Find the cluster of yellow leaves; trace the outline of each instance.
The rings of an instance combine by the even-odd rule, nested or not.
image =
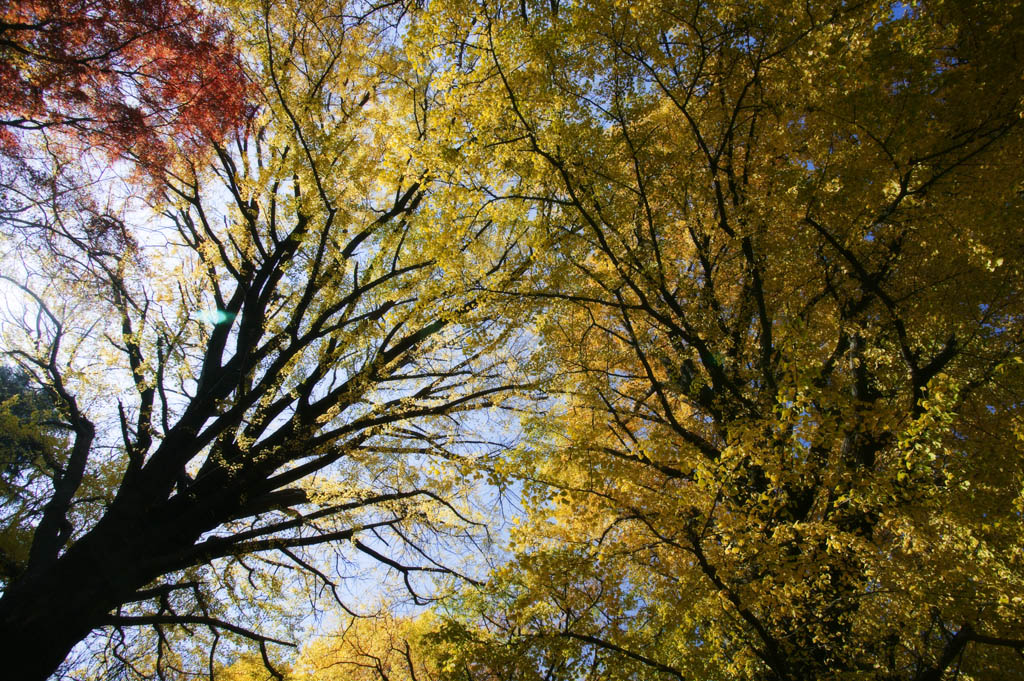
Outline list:
[[[524,479],[528,519],[512,534],[517,561],[494,579],[520,589],[512,602],[496,587],[492,610],[510,620],[482,628],[590,642],[590,655],[659,673],[724,678],[930,678],[957,669],[961,677],[992,678],[1016,644],[986,644],[972,634],[1016,642],[1023,638],[1020,491],[1024,473],[1019,432],[1022,270],[1020,70],[1010,46],[1024,34],[1021,3],[883,2],[484,3],[453,0],[430,5],[409,33],[418,68],[434,76],[458,153],[436,153],[437,164],[463,176],[466,200],[514,203],[531,223],[532,268],[504,292],[535,303],[536,332],[560,407],[528,425],[532,440],[506,468],[507,477]],[[567,603],[560,597],[589,581],[640,593],[632,604]]]
[[[424,653],[425,644],[424,637],[435,628],[435,622],[428,614],[416,618],[401,617],[384,612],[377,616],[354,618],[331,632],[310,641],[290,664],[272,664],[275,672],[282,673],[285,681],[378,681],[382,679],[397,681],[412,681],[437,678],[437,670],[430,656]],[[274,675],[259,656],[244,655],[216,673],[216,677],[225,681],[270,681]]]

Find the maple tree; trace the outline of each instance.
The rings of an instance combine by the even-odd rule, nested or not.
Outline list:
[[[251,642],[272,675],[282,647],[294,645],[292,627],[326,598],[348,608],[344,580],[376,560],[419,602],[428,601],[460,567],[460,552],[483,532],[471,506],[471,461],[501,444],[473,440],[487,413],[527,386],[515,369],[515,330],[484,291],[516,273],[516,230],[480,214],[448,214],[443,180],[408,157],[422,107],[415,79],[394,47],[400,11],[329,3],[259,7],[240,2],[229,9],[258,94],[259,112],[230,142],[179,155],[162,170],[162,193],[148,205],[53,198],[19,218],[36,224],[9,237],[4,285],[25,301],[4,324],[4,351],[52,401],[67,439],[3,497],[3,564],[0,634],[9,675],[24,680],[49,677],[78,642],[87,641],[63,672],[100,677],[214,673],[218,653]],[[307,604],[288,610],[290,591]]]
[[[1024,13],[1021,3],[894,2],[470,2],[432,2],[412,35],[453,112],[445,146],[454,164],[501,167],[501,183],[467,183],[467,195],[520,207],[533,218],[533,269],[500,293],[536,302],[544,359],[554,372],[552,413],[529,424],[532,443],[506,462],[501,475],[524,481],[529,518],[513,537],[518,553],[448,631],[455,656],[450,678],[915,679],[1014,677],[1024,645],[1021,521],[1022,271],[1023,85],[1018,72]]]
[[[15,160],[26,155],[25,138],[41,132],[102,147],[115,156],[127,152],[143,159],[154,169],[165,163],[175,140],[198,149],[205,139],[220,139],[240,123],[245,113],[246,82],[230,36],[223,23],[188,3],[177,0],[11,0],[0,12],[0,154]]]

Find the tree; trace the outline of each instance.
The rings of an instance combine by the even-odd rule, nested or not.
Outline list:
[[[392,679],[396,681],[411,681],[436,678],[428,643],[423,639],[431,634],[436,621],[429,613],[414,617],[398,617],[385,607],[376,616],[349,618],[344,625],[307,641],[286,675],[287,681],[376,681],[380,679]],[[265,665],[256,657],[240,657],[216,676],[229,681],[267,681],[268,675]]]
[[[360,553],[387,566],[420,603],[430,601],[480,522],[468,507],[479,471],[520,496],[528,511],[510,541],[514,555],[482,585],[446,602],[437,619],[358,621],[337,647],[311,645],[312,657],[344,675],[488,679],[876,679],[1013,678],[1024,646],[1022,536],[1024,344],[1022,208],[1024,6],[1020,2],[745,0],[577,4],[440,0],[421,6],[316,3],[229,7],[260,106],[231,143],[188,148],[161,165],[162,193],[151,207],[168,227],[150,231],[130,204],[66,201],[58,190],[18,214],[47,245],[2,275],[30,304],[5,329],[7,354],[51,396],[68,438],[4,506],[4,536],[25,536],[4,574],[0,629],[12,675],[42,679],[84,638],[101,675],[172,676],[219,669],[216,651],[254,640],[268,676],[290,641],[283,594],[291,586],[332,595],[341,609],[344,572],[328,565]],[[545,413],[526,418],[524,443],[513,452],[486,432],[485,407],[514,407],[537,373],[547,374]],[[253,655],[227,668],[231,676],[251,676]]]
[[[172,137],[197,149],[206,138],[221,139],[242,121],[245,111],[246,82],[230,37],[222,23],[189,4],[173,0],[16,0],[6,3],[0,18],[0,154],[18,160],[26,154],[24,136],[41,131],[101,146],[116,156],[128,152],[143,158],[155,169],[166,161]]]
[[[5,365],[0,365],[0,495],[4,499],[3,508],[12,512],[12,516],[5,517],[2,522],[4,531],[0,538],[0,576],[5,582],[26,558],[31,532],[23,520],[39,511],[31,505],[32,488],[36,485],[60,444],[60,427],[53,401],[47,394],[34,388],[29,374]]]
[[[1020,3],[876,2],[475,3],[433,2],[411,35],[423,52],[418,62],[444,72],[459,162],[503,167],[504,182],[472,188],[488,200],[522,207],[532,215],[534,267],[501,294],[538,302],[539,328],[562,411],[533,424],[535,439],[508,468],[526,484],[533,517],[517,537],[520,556],[493,588],[490,606],[466,610],[462,643],[493,662],[534,660],[537,678],[906,679],[1009,678],[1024,647],[1021,519],[1022,270],[1022,85],[1018,75],[1024,11]]]
[[[375,618],[354,618],[336,631],[310,641],[302,652],[297,664],[296,678],[320,681],[375,681],[382,678],[404,681],[436,678],[436,670],[431,667],[429,658],[423,654],[421,638],[434,624],[432,616],[422,614],[419,618],[401,617],[386,612]]]
[[[53,445],[46,436],[46,429],[55,429],[55,410],[52,402],[46,394],[32,387],[30,375],[9,366],[0,365],[0,402],[3,406],[3,428],[0,432],[0,466],[6,474],[16,478],[34,459],[46,457]]]
[[[268,621],[297,580],[315,609],[323,592],[349,608],[340,583],[355,555],[374,559],[398,576],[418,601],[429,600],[438,580],[458,573],[459,550],[481,532],[466,499],[473,487],[471,462],[502,443],[474,440],[475,424],[527,386],[517,373],[515,329],[485,291],[503,286],[519,267],[518,229],[482,211],[465,216],[445,202],[445,179],[409,157],[408,144],[421,135],[422,90],[394,47],[401,13],[389,8],[307,2],[300,7],[238,4],[230,8],[260,96],[260,112],[232,142],[182,156],[164,169],[162,194],[146,213],[131,205],[88,212],[51,201],[32,214],[49,247],[27,255],[2,278],[27,301],[5,327],[4,352],[52,396],[69,439],[24,500],[5,499],[4,514],[31,528],[31,550],[6,576],[0,601],[0,636],[10,676],[40,680],[53,673],[76,644],[90,636],[86,653],[98,676],[214,672],[218,643],[253,641],[272,675],[276,644],[291,645],[286,620]]]

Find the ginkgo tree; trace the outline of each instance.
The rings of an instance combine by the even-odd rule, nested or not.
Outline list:
[[[1022,322],[1024,83],[1019,76],[1024,10],[1020,2],[703,2],[485,2],[431,1],[410,33],[421,70],[433,72],[452,122],[439,158],[458,165],[502,167],[502,182],[466,184],[468,198],[516,206],[531,219],[532,268],[497,294],[534,302],[545,365],[554,373],[552,413],[527,424],[533,438],[501,471],[522,484],[531,517],[513,537],[518,554],[440,635],[450,678],[909,679],[1012,678],[1024,649],[1024,585],[1022,569]]]
[[[135,202],[115,202],[117,186],[69,201],[56,184],[5,242],[4,290],[21,297],[4,322],[4,351],[52,402],[67,438],[14,474],[20,493],[4,495],[0,637],[7,676],[26,680],[47,678],[82,640],[81,669],[73,659],[65,672],[106,677],[215,673],[221,651],[249,640],[272,675],[283,646],[294,645],[287,607],[293,589],[315,609],[323,594],[350,608],[342,580],[369,560],[381,563],[420,602],[435,596],[439,579],[459,573],[466,542],[481,540],[482,530],[470,507],[472,460],[499,445],[493,432],[474,440],[491,412],[528,387],[518,371],[516,330],[502,300],[490,301],[487,290],[505,287],[522,268],[516,221],[490,219],[487,208],[468,212],[445,198],[449,180],[410,155],[413,143],[427,135],[425,88],[397,49],[402,8],[306,2],[298,6],[239,3],[227,9],[258,101],[246,126],[229,140],[208,139],[203,150],[184,143],[160,173],[161,185],[132,190]]]

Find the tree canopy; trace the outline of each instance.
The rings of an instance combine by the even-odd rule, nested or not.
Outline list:
[[[17,158],[26,152],[24,136],[42,130],[103,146],[113,152],[130,151],[156,165],[166,161],[166,137],[178,137],[199,146],[202,137],[220,137],[236,125],[244,113],[245,82],[230,36],[222,22],[191,5],[177,0],[14,0],[5,3],[0,19],[0,154]]]
[[[203,144],[176,144],[146,189],[119,203],[89,195],[69,202],[50,189],[7,226],[8,285],[26,302],[4,324],[5,355],[20,367],[18,395],[45,395],[55,426],[30,468],[5,477],[1,640],[15,651],[47,638],[47,655],[9,655],[22,678],[46,678],[81,640],[79,672],[147,677],[421,679],[750,679],[1006,679],[1024,676],[1024,456],[1024,236],[1024,79],[1024,3],[947,1],[499,2],[437,0],[427,3],[226,4],[230,35],[252,86],[250,114],[236,131],[204,130]],[[409,597],[370,617],[341,593],[360,553],[397,577]],[[299,641],[302,613],[287,590],[334,614],[334,627]],[[511,524],[477,504],[496,496],[521,507]],[[22,433],[41,432],[7,410]]]

